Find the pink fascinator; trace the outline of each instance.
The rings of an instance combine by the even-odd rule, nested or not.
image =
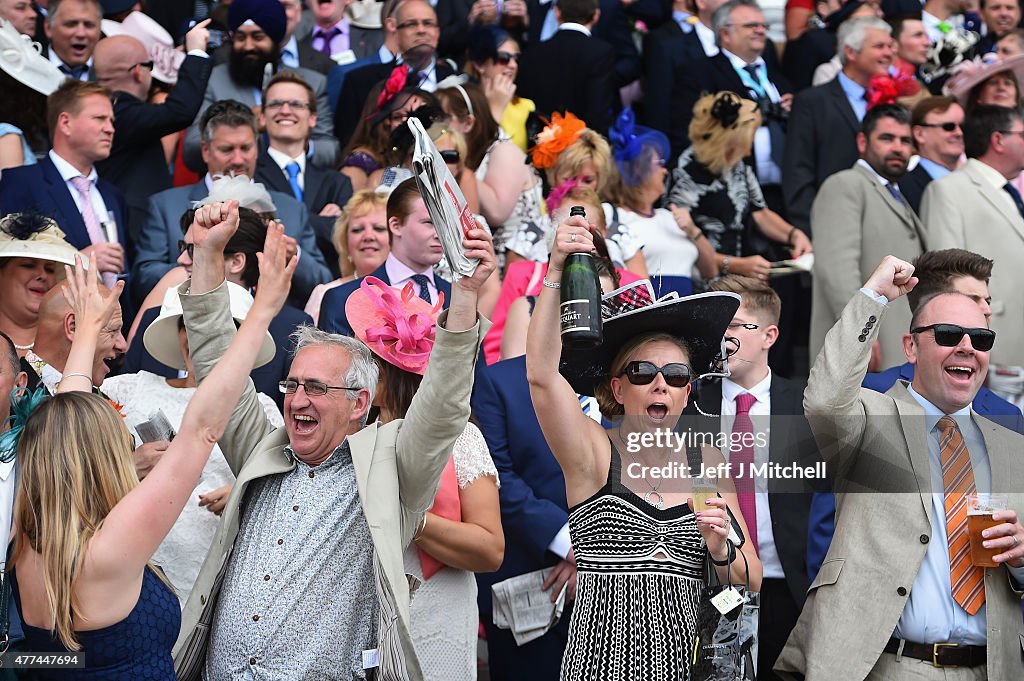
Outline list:
[[[435,338],[435,329],[437,317],[443,306],[443,294],[439,294],[439,301],[433,306],[417,296],[412,282],[408,282],[400,292],[375,277],[367,276],[362,281],[359,288],[350,295],[345,305],[346,316],[355,335],[381,358],[399,368],[418,375],[424,375]]]

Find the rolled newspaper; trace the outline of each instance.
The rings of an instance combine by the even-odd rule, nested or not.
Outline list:
[[[413,169],[420,193],[429,212],[442,245],[445,259],[455,279],[473,275],[480,260],[467,258],[462,245],[463,240],[470,230],[481,226],[476,221],[460,188],[434,143],[419,120],[413,117],[407,121],[414,138]],[[489,231],[485,223],[482,228]]]

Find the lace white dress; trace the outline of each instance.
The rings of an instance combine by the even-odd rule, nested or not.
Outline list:
[[[181,607],[185,604],[219,524],[220,517],[198,505],[198,495],[234,483],[234,477],[219,447],[215,445],[193,493],[175,524],[154,555],[153,561],[161,567],[175,588]],[[134,434],[134,425],[146,420],[159,409],[178,432],[188,402],[196,392],[196,388],[175,388],[169,385],[164,377],[147,372],[110,377],[100,386],[105,395],[122,406],[126,424]],[[274,427],[283,426],[283,419],[272,399],[261,393],[259,399],[269,420]]]
[[[422,583],[415,593],[411,605],[411,634],[426,681],[471,681],[477,679],[477,641],[479,617],[476,598],[477,588],[474,573],[446,566]],[[453,452],[457,480],[461,491],[482,475],[499,477],[482,434],[474,424],[468,423],[463,433],[456,441]],[[423,581],[423,574],[416,546],[411,543],[404,552],[405,571]]]

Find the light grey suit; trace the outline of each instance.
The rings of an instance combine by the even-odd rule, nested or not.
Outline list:
[[[184,147],[184,160],[190,168],[197,169],[203,166],[200,147],[201,140],[199,126],[199,122],[207,108],[216,101],[228,99],[236,100],[250,107],[257,106],[255,89],[238,85],[231,78],[227,64],[221,64],[213,68],[204,96],[204,100],[194,122],[186,131]],[[321,168],[335,169],[339,150],[339,144],[333,133],[333,114],[327,98],[326,77],[320,73],[306,68],[292,69],[303,77],[314,91],[317,102],[317,122],[311,133],[311,142],[314,146],[311,161]]]
[[[999,339],[992,351],[992,361],[1008,365],[1024,366],[1024,249],[1024,222],[1007,193],[994,187],[979,171],[980,161],[971,159],[961,169],[927,185],[922,202],[922,215],[929,237],[929,246],[935,249],[962,248],[995,260],[995,265],[989,286],[992,299],[991,327],[997,332]]]
[[[456,438],[463,432],[469,416],[475,362],[479,345],[490,324],[484,319],[466,332],[454,333],[442,328],[448,313],[441,313],[429,366],[406,417],[379,427],[374,423],[348,437],[360,498],[374,545],[379,618],[378,629],[381,664],[376,679],[422,681],[422,675],[409,634],[410,581],[404,570],[403,553],[433,500]],[[259,478],[290,472],[295,466],[282,450],[288,442],[285,428],[274,430],[266,420],[250,380],[232,414],[220,446],[236,478],[215,537],[182,614],[182,627],[174,649],[175,667],[180,679],[193,679],[202,666],[222,576],[239,531],[240,505],[251,482]],[[225,285],[203,295],[186,295],[190,281],[179,288],[193,362],[200,382],[224,354],[235,331]],[[330,627],[331,622],[319,622],[315,626]]]
[[[844,306],[885,256],[891,254],[908,261],[925,251],[922,225],[908,203],[899,203],[878,180],[871,170],[858,163],[848,170],[837,173],[824,182],[814,201],[811,212],[814,255],[812,286],[812,310],[809,351],[812,362],[820,350],[826,334],[839,318]],[[879,334],[883,368],[905,362],[901,336],[909,330],[910,312],[908,303],[901,299],[894,302],[887,322]]]
[[[807,681],[862,681],[879,659],[902,614],[931,540],[932,484],[923,409],[900,382],[883,395],[860,387],[876,337],[888,307],[857,291],[832,330],[814,364],[804,396],[805,411],[822,454],[838,482],[835,535],[821,569],[810,588],[803,611],[775,668],[780,672],[804,674]],[[1021,594],[1014,591],[1006,568],[985,569],[988,678],[997,681],[1024,678],[1024,626],[1021,615]],[[1024,437],[970,412],[985,440],[995,491],[1009,491],[1009,507],[1024,511],[1024,468],[1019,464]]]

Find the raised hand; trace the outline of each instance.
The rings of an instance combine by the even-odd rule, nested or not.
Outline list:
[[[209,38],[209,32],[208,27],[212,19],[207,18],[197,24],[186,33],[184,39],[185,51],[189,52],[196,49],[206,51],[208,46]]]
[[[492,236],[482,226],[470,231],[463,241],[463,247],[467,258],[480,260],[472,276],[459,279],[457,285],[464,290],[473,291],[478,291],[494,271],[496,267],[496,257],[494,252]]]
[[[76,333],[83,332],[97,335],[110,321],[115,310],[119,308],[119,297],[124,285],[124,281],[118,281],[112,291],[101,286],[99,282],[96,256],[94,252],[89,258],[89,266],[86,270],[81,254],[76,255],[76,265],[74,269],[65,265],[66,281],[61,289],[64,297],[74,313]]]
[[[280,311],[289,293],[294,272],[297,265],[297,257],[289,251],[289,238],[284,233],[284,227],[280,223],[272,222],[268,227],[263,252],[257,254],[259,264],[260,276],[254,303],[254,307],[260,306],[274,316]]]
[[[918,278],[913,275],[915,266],[892,255],[886,255],[863,287],[885,297],[891,302],[913,289],[918,282]]]
[[[730,520],[728,514],[726,501],[720,497],[712,497],[707,500],[707,506],[703,509],[695,509],[697,527],[704,539],[711,556],[717,560],[724,560],[728,552],[727,540],[730,529]],[[688,500],[692,509],[693,499]]]
[[[566,257],[573,253],[592,253],[596,251],[593,241],[593,230],[596,228],[583,217],[578,215],[571,217],[559,224],[556,230],[555,237],[551,247],[549,268],[560,272],[564,267]]]
[[[201,207],[197,210],[192,224],[189,230],[196,248],[205,250],[222,252],[237,229],[239,221],[238,208],[238,201],[212,203]]]

